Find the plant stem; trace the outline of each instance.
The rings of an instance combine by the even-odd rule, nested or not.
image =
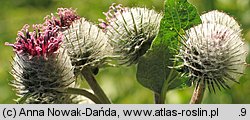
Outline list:
[[[154,93],[154,99],[155,97],[154,101],[155,99],[155,104],[164,104],[165,100],[165,98],[163,97],[161,97],[161,95],[157,93]]]
[[[166,80],[165,80],[160,94],[157,95],[157,93],[155,93],[155,103],[158,104],[164,104],[165,103],[166,95],[169,85],[170,80],[172,79],[173,82],[176,78],[173,78],[174,71],[173,67],[170,71],[170,72]],[[176,62],[174,62],[173,66],[175,66]]]
[[[84,77],[91,88],[94,92],[95,94],[99,99],[102,103],[107,104],[111,104],[110,100],[108,98],[102,89],[97,82],[95,78],[92,73],[92,72],[89,68],[85,67],[84,67],[81,72]]]
[[[205,90],[205,85],[202,83],[196,83],[199,84],[194,90],[190,103],[191,104],[201,104]]]
[[[66,88],[64,92],[68,93],[69,94],[83,95],[84,96],[88,98],[97,104],[102,104],[102,103],[99,99],[98,97],[86,90],[77,88],[67,88],[67,90]]]

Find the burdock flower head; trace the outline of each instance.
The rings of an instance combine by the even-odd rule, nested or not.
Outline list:
[[[104,60],[111,51],[111,49],[108,43],[107,42],[107,38],[106,36],[98,27],[87,21],[83,18],[81,18],[77,15],[76,11],[71,9],[65,8],[59,8],[57,13],[59,17],[59,19],[52,14],[50,18],[50,16],[46,17],[46,20],[44,24],[49,28],[54,27],[52,28],[57,28],[61,31],[63,32],[64,37],[63,41],[63,45],[67,50],[71,60],[72,64],[75,68],[75,72],[79,72],[80,69],[85,66],[89,66],[94,69],[98,69],[98,67],[102,66],[105,60]]]
[[[242,39],[240,34],[239,34],[234,30],[229,27],[219,24],[208,23],[204,23],[187,30],[186,33],[185,46],[183,46],[180,52],[182,58],[184,62],[184,65],[188,70],[190,76],[190,80],[198,84],[196,85],[202,84],[208,87],[210,92],[211,88],[215,93],[215,87],[221,88],[229,88],[227,81],[238,82],[239,77],[243,74],[245,67],[245,61],[247,54],[247,49]]]
[[[103,31],[96,26],[82,18],[81,19],[76,21],[71,25],[69,29],[65,30],[63,33],[65,36],[63,44],[67,49],[73,65],[75,66],[75,71],[78,72],[82,67],[86,67],[87,66],[93,69],[97,69],[102,66],[106,63],[106,58],[110,57],[111,49],[110,45],[109,47],[107,36],[103,33]]]
[[[108,36],[111,44],[114,49],[114,51],[118,56],[118,58],[120,58],[122,64],[128,64],[128,65],[132,64],[137,63],[139,57],[146,53],[146,52],[149,48],[150,47],[153,40],[156,36],[159,30],[160,22],[162,15],[153,10],[150,10],[146,8],[129,8],[123,7],[121,4],[117,5],[113,4],[107,13],[103,13],[106,15],[106,20],[100,20],[101,23],[99,25]]]
[[[11,72],[15,79],[11,82],[17,92],[17,95],[21,97],[28,94],[33,95],[25,101],[28,103],[72,103],[70,96],[57,91],[66,88],[70,86],[74,86],[74,78],[72,66],[69,58],[65,50],[60,47],[62,43],[63,36],[57,29],[53,28],[49,29],[45,29],[40,25],[33,25],[34,31],[30,32],[28,31],[29,26],[25,25],[22,30],[18,32],[18,36],[16,39],[17,41],[13,44],[6,43],[6,45],[12,46],[16,54],[12,63],[12,72]]]

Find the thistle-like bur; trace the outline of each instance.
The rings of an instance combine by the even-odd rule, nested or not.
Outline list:
[[[103,66],[106,62],[106,57],[110,57],[112,50],[108,42],[107,36],[103,33],[103,31],[96,26],[82,18],[78,20],[73,22],[69,29],[65,30],[63,33],[65,36],[63,44],[67,49],[72,62],[72,64],[75,68],[75,72],[79,72],[80,69],[87,66],[89,67],[93,70]]]
[[[185,42],[183,46],[180,51],[180,55],[184,62],[184,67],[188,70],[191,81],[197,83],[197,87],[199,84],[203,84],[208,87],[209,91],[213,90],[215,93],[215,87],[218,87],[219,91],[221,88],[229,88],[228,81],[238,82],[239,77],[243,74],[245,67],[246,67],[245,60],[247,56],[247,52],[248,50],[243,41],[240,34],[239,34],[234,30],[229,27],[218,24],[207,23],[203,23],[188,30],[186,32]]]
[[[34,26],[34,32],[29,32],[28,30],[29,26],[25,25],[22,30],[18,32],[17,42],[13,44],[6,43],[7,45],[12,46],[15,52],[16,53],[12,63],[12,70],[11,72],[15,80],[12,81],[12,84],[17,93],[18,97],[22,97],[28,94],[32,95],[24,102],[27,103],[73,103],[73,97],[67,94],[59,92],[63,89],[75,86],[74,79],[73,68],[71,64],[70,58],[67,54],[66,50],[60,47],[62,42],[63,36],[57,29],[44,29],[40,26]]]
[[[108,56],[106,55],[110,54],[111,50],[110,46],[108,46],[107,39],[106,35],[96,26],[82,18],[81,18],[77,15],[76,11],[71,9],[65,8],[59,8],[57,14],[59,18],[55,17],[54,15],[48,16],[45,18],[46,20],[44,24],[49,28],[58,28],[64,35],[63,44],[64,48],[66,48],[71,59],[72,65],[74,66],[76,74],[80,71],[82,67],[87,66],[91,67],[91,68],[96,74],[98,72],[98,68],[103,65],[105,60]]]
[[[156,36],[159,30],[160,23],[161,17],[162,19],[162,14],[155,12],[157,11],[146,9],[148,8],[128,8],[124,7],[120,4],[115,6],[115,4],[113,4],[107,13],[103,13],[106,15],[106,20],[100,20],[101,23],[99,25],[108,36],[110,40],[111,45],[114,49],[114,53],[120,58],[121,64],[125,64],[130,65],[136,63],[137,63],[139,57],[140,57],[145,54],[151,45],[152,42]]]

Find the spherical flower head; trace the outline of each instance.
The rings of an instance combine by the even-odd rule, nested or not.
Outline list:
[[[103,13],[106,15],[106,20],[100,20],[101,23],[99,25],[108,36],[111,44],[114,49],[114,51],[118,57],[119,58],[120,58],[122,64],[125,64],[130,65],[136,63],[141,56],[144,55],[151,45],[151,44],[153,40],[156,36],[159,30],[160,22],[162,15],[153,10],[150,10],[146,8],[129,8],[123,7],[121,4],[117,5],[113,4],[110,8],[110,9],[107,13]]]
[[[184,66],[189,70],[190,80],[199,84],[205,84],[209,89],[209,90],[213,89],[215,93],[215,85],[220,89],[220,87],[229,88],[227,81],[232,81],[236,82],[243,73],[246,66],[245,61],[247,54],[246,54],[248,50],[243,41],[240,35],[233,30],[228,27],[218,24],[204,23],[189,29],[186,33],[186,37],[185,46],[183,46],[180,52],[182,58],[184,62]]]
[[[58,18],[52,14],[50,15],[52,16],[49,16],[45,17],[45,26],[52,27],[56,27],[60,28],[61,32],[62,31],[66,29],[70,27],[69,26],[73,23],[73,21],[80,19],[81,18],[77,15],[76,11],[70,8],[58,8],[58,10],[57,14],[59,18]]]
[[[13,60],[12,65],[12,69],[11,73],[14,77],[16,79],[12,81],[11,84],[13,86],[19,97],[23,97],[24,95],[31,94],[31,96],[24,102],[31,104],[38,103],[42,104],[46,103],[49,104],[58,103],[56,104],[62,103],[66,104],[67,103],[72,103],[73,96],[63,93],[59,92],[68,87],[75,87],[75,81],[73,72],[73,68],[69,57],[64,49],[60,48],[57,53],[50,56],[48,56],[47,60],[40,56],[36,56],[30,59],[27,55],[22,55],[16,54]]]
[[[239,25],[236,20],[232,17],[226,14],[227,13],[220,12],[216,10],[212,10],[214,11],[211,11],[202,15],[201,16],[202,23],[207,23],[218,24],[223,25],[230,28],[231,29],[232,29],[236,32],[240,34],[241,30]]]
[[[66,30],[62,33],[66,36],[65,37],[63,44],[68,51],[70,58],[71,56],[72,65],[75,66],[75,70],[78,71],[83,67],[88,66],[94,68],[98,68],[105,64],[107,56],[109,58],[112,51],[110,46],[109,46],[107,37],[103,31],[96,26],[82,18],[81,19],[76,21],[71,25],[69,29]]]
[[[43,56],[46,60],[48,56],[58,51],[60,45],[62,42],[63,36],[62,34],[57,32],[59,30],[55,29],[47,29],[43,31],[40,30],[42,29],[41,25],[35,25],[33,26],[34,30],[33,32],[29,32],[29,25],[25,25],[22,29],[22,30],[18,32],[16,40],[16,41],[18,41],[13,44],[6,43],[6,45],[11,46],[13,47],[14,51],[18,54],[28,54],[30,59],[36,56]]]
[[[58,92],[68,87],[73,87],[75,84],[73,69],[71,62],[66,50],[59,46],[62,42],[63,35],[55,28],[47,29],[41,31],[39,25],[34,25],[34,31],[29,33],[28,29],[29,25],[25,25],[23,29],[18,33],[17,42],[13,44],[6,44],[12,46],[15,52],[16,53],[12,63],[12,74],[15,79],[11,82],[16,91],[18,96],[22,97],[25,95],[30,94],[31,96],[24,103],[72,103],[71,95],[66,94]]]

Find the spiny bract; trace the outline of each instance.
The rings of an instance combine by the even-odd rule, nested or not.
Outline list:
[[[83,67],[88,66],[92,68],[96,68],[100,67],[105,64],[106,60],[106,58],[110,56],[112,50],[109,44],[108,45],[108,40],[106,36],[101,29],[91,23],[87,21],[83,18],[80,18],[82,19],[73,22],[69,29],[66,30],[62,33],[66,36],[65,37],[63,41],[63,45],[67,48],[69,55],[71,58],[72,64],[76,69],[74,70],[78,71]]]
[[[110,41],[111,44],[114,49],[114,51],[118,57],[121,61],[121,64],[125,64],[130,65],[136,63],[137,63],[139,57],[140,57],[145,54],[151,45],[152,42],[156,36],[159,30],[160,23],[162,16],[161,14],[156,12],[157,11],[146,9],[148,8],[129,8],[123,7],[119,3],[116,7],[114,3],[110,8],[110,9],[107,13],[103,13],[106,15],[106,20],[100,20],[101,22],[99,25],[109,37]]]
[[[233,29],[236,33],[242,34],[240,33],[241,31],[240,27],[236,20],[232,17],[226,14],[227,13],[220,12],[216,10],[212,10],[214,11],[211,11],[202,15],[201,16],[202,23],[207,23],[218,24],[231,28],[229,29]]]
[[[215,91],[215,85],[220,89],[220,87],[229,88],[229,87],[226,81],[229,80],[236,82],[243,73],[245,68],[245,61],[247,53],[247,49],[240,35],[233,30],[228,27],[218,24],[204,23],[190,29],[186,31],[185,44],[182,48],[180,52],[182,58],[184,62],[184,66],[189,70],[190,80],[199,84],[205,84],[211,91],[211,87]]]
[[[29,32],[29,26],[25,25],[23,29],[18,33],[17,42],[13,44],[6,44],[12,46],[15,52],[16,53],[12,63],[12,72],[11,72],[15,79],[11,82],[17,92],[17,94],[20,98],[30,93],[31,96],[24,103],[73,103],[73,96],[59,92],[63,89],[75,86],[74,79],[73,68],[69,57],[64,49],[60,47],[63,36],[60,32],[57,32],[57,28],[47,29],[43,30],[42,26],[34,26],[34,32]]]

